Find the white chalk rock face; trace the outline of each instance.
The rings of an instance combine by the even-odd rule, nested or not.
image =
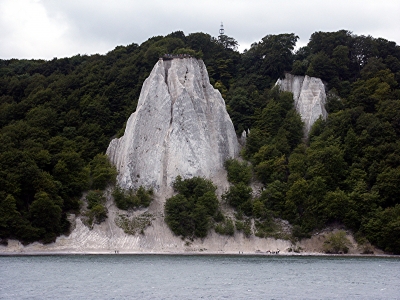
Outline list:
[[[237,156],[239,152],[238,140],[231,120],[226,110],[225,103],[219,91],[213,88],[209,81],[207,70],[202,60],[198,60],[194,58],[177,59],[168,60],[159,60],[154,67],[150,75],[145,81],[142,88],[136,111],[129,117],[124,134],[121,138],[112,140],[107,150],[107,154],[119,173],[117,179],[119,185],[123,188],[152,187],[158,192],[162,186],[169,186],[178,175],[187,178],[196,176],[211,177],[223,168],[224,161],[228,158]]]
[[[297,76],[286,73],[284,80],[278,79],[276,84],[279,85],[281,90],[292,92],[296,110],[301,116],[302,120],[305,124],[305,136],[308,136],[310,130],[315,121],[321,116],[326,120],[327,114],[325,107],[326,99],[325,87],[321,79],[307,76]]]

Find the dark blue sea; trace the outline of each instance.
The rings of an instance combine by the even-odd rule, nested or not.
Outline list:
[[[219,299],[400,299],[400,258],[349,257],[226,256],[111,255],[68,255],[64,256],[0,256],[0,299]]]

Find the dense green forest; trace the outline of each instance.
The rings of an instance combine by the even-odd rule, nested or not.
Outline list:
[[[231,177],[232,187],[224,197],[239,213],[257,220],[258,236],[268,234],[268,222],[272,216],[288,219],[294,227],[294,232],[299,238],[308,236],[312,231],[333,223],[339,223],[352,230],[360,241],[364,239],[391,253],[400,253],[400,47],[393,42],[368,36],[358,36],[342,29],[336,32],[314,32],[306,46],[294,51],[298,37],[294,34],[268,35],[242,53],[237,52],[237,43],[232,37],[222,36],[219,40],[205,33],[184,34],[178,31],[165,36],[154,37],[139,45],[119,46],[105,55],[81,55],[48,61],[40,60],[0,60],[0,237],[4,242],[8,238],[16,238],[24,242],[40,241],[51,242],[60,234],[69,231],[67,213],[79,211],[82,192],[89,190],[101,190],[115,178],[115,172],[110,166],[104,154],[111,138],[122,134],[125,121],[135,109],[142,84],[161,54],[167,53],[195,53],[203,58],[208,70],[211,82],[222,94],[238,135],[249,128],[251,132],[241,155],[251,163],[253,176],[264,184],[263,194],[257,200],[247,196],[248,180]],[[319,120],[313,127],[308,140],[303,140],[302,121],[294,108],[291,94],[281,92],[272,86],[285,72],[322,78],[328,89],[327,120]],[[245,198],[229,198],[241,192]]]

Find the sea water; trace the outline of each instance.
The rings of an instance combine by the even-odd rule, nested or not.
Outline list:
[[[315,257],[270,255],[260,256],[206,256],[152,255],[67,255],[63,256],[0,256],[0,299],[400,299],[400,258],[355,257]]]

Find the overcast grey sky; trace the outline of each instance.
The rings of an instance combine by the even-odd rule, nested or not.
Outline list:
[[[316,31],[334,31],[345,29],[359,35],[370,35],[387,39],[400,45],[400,0],[394,0],[229,0],[177,0],[171,1],[161,0],[0,0],[0,59],[19,58],[41,58],[48,59],[66,57],[81,54],[107,53],[118,45],[139,44],[155,35],[164,35],[181,29],[185,34],[202,31],[217,37],[221,21],[224,23],[225,34],[238,40],[240,52],[268,34],[295,33],[300,37],[297,46],[306,45],[311,34]]]

